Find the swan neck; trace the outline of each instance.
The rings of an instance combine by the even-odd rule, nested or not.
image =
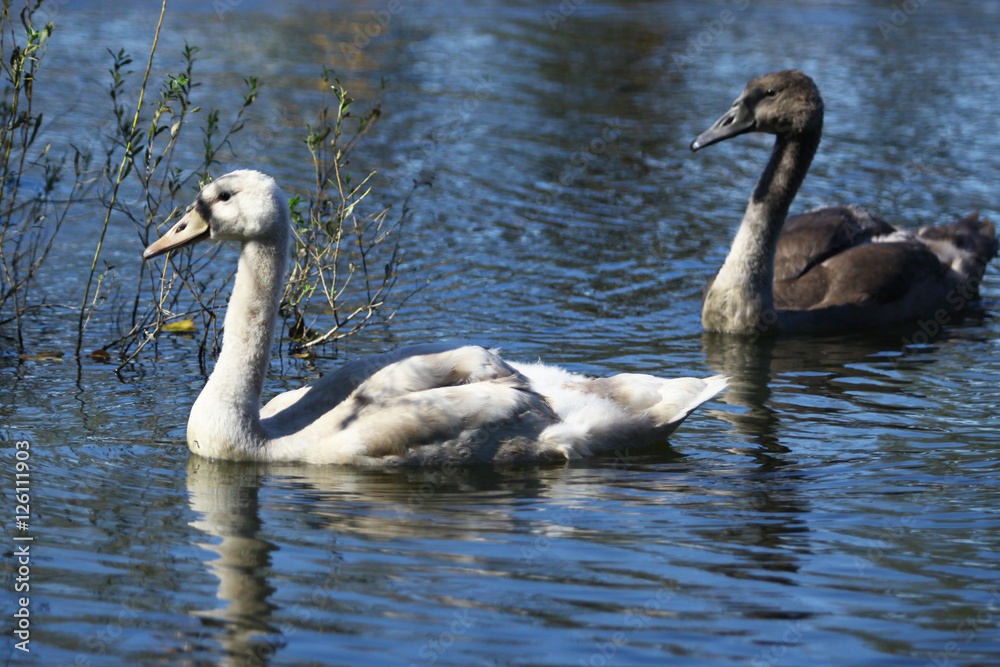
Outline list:
[[[268,244],[255,241],[243,244],[233,288],[224,322],[223,346],[212,377],[222,372],[230,378],[230,383],[255,415],[259,415],[260,400],[271,354],[285,271],[285,252],[275,244]]]
[[[752,193],[743,219],[724,264],[707,294],[702,318],[705,329],[743,333],[760,333],[778,322],[778,314],[774,307],[773,290],[774,263],[778,240],[792,202],[807,173],[819,144],[821,133],[818,127],[815,131],[789,135],[778,135],[772,154]]]
[[[751,283],[759,288],[764,296],[765,307],[772,307],[774,261],[778,240],[792,202],[804,180],[818,147],[820,135],[816,133],[793,136],[778,136],[770,158],[753,191],[737,236],[727,260],[743,264]]]
[[[236,275],[225,318],[222,349],[209,380],[195,404],[189,424],[196,424],[195,430],[189,425],[188,443],[200,440],[200,453],[221,456],[220,447],[228,451],[226,458],[257,458],[268,440],[260,424],[261,396],[271,354],[286,265],[287,239],[243,242]]]
[[[803,182],[818,148],[821,134],[818,130],[790,136],[786,135],[778,135],[770,158],[754,189],[745,215],[744,222],[749,218],[751,222],[766,226],[778,233],[787,217],[790,206]]]

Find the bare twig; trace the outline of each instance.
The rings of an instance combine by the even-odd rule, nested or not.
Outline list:
[[[88,308],[88,300],[90,296],[90,290],[105,237],[120,185],[124,178],[132,153],[134,142],[138,137],[136,131],[139,121],[146,89],[168,1],[162,0],[161,10],[149,56],[129,136],[125,146],[125,152],[119,165],[110,200],[97,244],[86,284],[78,322],[78,332],[76,350],[76,355],[79,356],[83,340],[83,333],[93,311],[92,306]]]

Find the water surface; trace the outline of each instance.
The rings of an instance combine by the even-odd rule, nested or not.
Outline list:
[[[313,360],[276,359],[267,392],[294,387],[351,358],[409,343],[458,338],[502,347],[513,360],[548,360],[585,373],[731,374],[733,389],[695,414],[662,450],[517,469],[390,471],[223,464],[190,457],[183,443],[186,414],[205,380],[195,339],[174,336],[117,380],[109,364],[71,358],[75,318],[57,311],[31,321],[30,349],[66,351],[62,360],[20,360],[9,337],[2,339],[0,412],[6,440],[32,444],[32,653],[24,655],[5,631],[2,655],[9,664],[796,665],[987,665],[1000,655],[998,404],[1000,400],[1000,283],[995,266],[986,275],[981,308],[930,337],[915,326],[875,334],[752,342],[700,333],[700,286],[721,262],[769,142],[752,135],[691,155],[687,144],[723,112],[750,77],[793,66],[815,76],[825,97],[827,133],[794,210],[835,202],[858,202],[910,228],[978,210],[997,217],[995,177],[1000,171],[1000,79],[995,51],[1000,14],[991,2],[924,3],[900,19],[891,2],[478,2],[409,1],[396,3],[172,3],[161,39],[159,72],[176,70],[183,42],[200,45],[201,104],[226,108],[236,103],[246,74],[262,78],[262,94],[226,168],[250,165],[275,174],[290,192],[307,189],[310,172],[300,126],[316,112],[320,66],[333,66],[362,106],[380,98],[383,116],[351,167],[380,170],[379,200],[397,204],[415,178],[433,181],[415,199],[405,238],[405,276],[432,283],[410,300],[395,320]],[[127,48],[141,70],[158,9],[143,3],[61,3],[39,90],[55,115],[48,137],[58,145],[106,123],[106,49]],[[68,226],[40,287],[60,303],[78,303],[102,213],[96,209]],[[120,219],[105,256],[125,281],[137,270],[141,246]],[[390,5],[399,11],[349,60],[342,48]],[[12,542],[7,539],[3,613],[14,610]],[[99,347],[116,325],[110,312],[91,325],[91,347]],[[4,467],[4,508],[12,507],[10,465]]]

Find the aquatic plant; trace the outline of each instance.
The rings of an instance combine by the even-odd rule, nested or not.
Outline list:
[[[388,297],[397,283],[400,260],[399,231],[407,216],[409,199],[421,184],[415,183],[402,203],[400,214],[390,222],[390,208],[374,207],[373,212],[361,212],[372,192],[375,171],[370,171],[356,184],[346,169],[351,152],[380,116],[380,107],[376,104],[360,116],[353,116],[350,108],[355,101],[330,69],[324,68],[322,74],[323,91],[332,91],[336,104],[331,108],[325,95],[321,99],[316,127],[307,124],[306,142],[314,169],[314,186],[306,199],[296,195],[290,201],[295,250],[291,269],[282,300],[281,313],[287,324],[293,350],[301,352],[318,345],[337,341],[359,331],[374,321],[376,314],[387,322],[415,289],[391,306]],[[348,130],[348,120],[354,121]]]
[[[377,104],[360,116],[351,115],[353,100],[331,70],[322,70],[322,91],[316,125],[306,125],[305,142],[315,174],[311,190],[291,196],[289,203],[294,242],[291,270],[280,308],[291,352],[301,355],[320,345],[334,343],[377,321],[389,321],[415,288],[391,305],[388,298],[396,284],[400,260],[399,231],[407,215],[409,198],[419,186],[415,184],[403,202],[399,215],[390,220],[391,207],[369,206],[375,172],[371,170],[356,184],[347,168],[350,154],[381,113]],[[154,229],[166,230],[183,211],[191,196],[176,197],[194,177],[199,187],[212,179],[210,169],[219,163],[218,153],[243,126],[242,113],[257,96],[257,79],[247,78],[243,104],[226,133],[219,133],[219,110],[211,110],[202,129],[204,160],[193,172],[173,168],[152,179],[162,161],[167,165],[187,116],[200,110],[191,106],[193,49],[185,50],[188,67],[184,74],[168,78],[152,116],[143,163],[125,171],[140,175],[141,205],[137,211],[113,201],[133,222],[144,245],[155,239]],[[206,278],[220,245],[199,254],[192,246],[171,253],[161,272],[146,277],[152,282],[144,288],[141,276],[130,306],[128,325],[110,345],[118,347],[119,368],[133,360],[161,331],[200,333],[199,355],[216,350],[221,342],[217,313],[222,310],[233,274]],[[153,138],[170,127],[169,142],[154,155]],[[131,138],[121,135],[119,143],[131,163],[137,159],[127,147]],[[330,106],[326,91],[331,91],[337,104]],[[114,71],[118,71],[122,55],[117,56]]]
[[[18,351],[24,351],[23,316],[46,305],[44,298],[35,298],[31,291],[32,284],[47,257],[72,205],[83,198],[87,189],[84,177],[88,158],[75,148],[54,156],[51,144],[37,145],[44,114],[34,107],[35,85],[48,42],[54,28],[51,22],[38,26],[33,15],[42,2],[27,3],[19,13],[12,14],[12,0],[4,0],[0,14],[0,67],[6,84],[0,106],[0,325],[15,323]],[[71,162],[72,172],[68,174],[67,162]]]
[[[245,77],[241,105],[233,112],[227,128],[223,129],[220,109],[208,109],[200,123],[201,151],[186,150],[185,142],[202,108],[194,103],[193,92],[196,87],[194,68],[199,48],[186,44],[182,53],[184,66],[180,72],[166,75],[159,85],[159,93],[152,102],[146,103],[151,71],[166,6],[164,2],[142,80],[136,87],[130,87],[132,57],[122,50],[110,53],[112,60],[108,93],[112,106],[113,123],[106,132],[99,198],[105,209],[104,223],[95,250],[79,316],[77,351],[79,355],[87,325],[97,308],[111,308],[116,322],[116,334],[91,356],[110,357],[112,349],[119,362],[118,370],[136,358],[161,330],[199,333],[199,349],[201,356],[219,340],[216,312],[221,308],[220,297],[225,294],[231,273],[217,279],[210,269],[219,245],[197,254],[186,248],[173,253],[157,273],[143,262],[130,296],[124,296],[111,266],[97,274],[104,238],[114,212],[130,221],[142,246],[147,245],[157,237],[157,228],[181,215],[190,198],[190,193],[211,180],[211,168],[220,163],[221,153],[244,127],[244,114],[257,98],[258,84],[255,77]],[[178,166],[178,153],[199,154],[201,162],[193,167]],[[92,295],[90,288],[96,276],[97,284]]]
[[[36,146],[43,115],[32,106],[38,69],[55,24],[36,25],[36,17],[56,15],[39,10],[42,1],[28,0],[18,15],[11,0],[3,0],[0,30],[0,59],[7,84],[0,110],[0,326],[15,321],[19,350],[24,350],[22,316],[51,305],[33,297],[29,287],[48,256],[68,212],[77,204],[101,205],[104,215],[77,307],[76,353],[118,362],[116,372],[135,360],[166,331],[192,335],[202,361],[221,345],[220,318],[233,275],[227,264],[223,274],[212,271],[221,245],[174,250],[163,264],[136,263],[135,283],[127,286],[116,268],[104,259],[107,232],[123,221],[130,222],[141,248],[147,246],[175,221],[221,163],[253,158],[253,149],[242,157],[234,150],[235,138],[247,125],[247,111],[258,98],[258,79],[246,76],[240,103],[225,114],[219,109],[203,109],[195,101],[197,46],[185,45],[179,70],[156,77],[153,66],[167,5],[164,0],[141,78],[130,69],[134,59],[125,50],[110,51],[109,116],[95,131],[80,134],[62,156],[53,156],[52,145]],[[347,169],[349,157],[381,114],[378,104],[356,116],[353,100],[331,70],[323,68],[317,120],[306,126],[303,142],[313,165],[314,179],[310,189],[296,191],[289,203],[295,241],[292,268],[280,308],[290,349],[299,354],[340,340],[376,322],[391,319],[408,294],[390,304],[389,297],[397,283],[400,260],[400,233],[416,183],[402,202],[399,213],[390,219],[391,208],[373,205],[374,170],[355,180]],[[112,328],[91,331],[95,319]]]
[[[377,103],[360,116],[352,113],[353,100],[331,70],[323,68],[316,126],[307,125],[304,140],[315,172],[312,189],[292,196],[289,202],[295,240],[291,275],[280,306],[291,350],[300,354],[318,345],[334,343],[374,322],[390,320],[407,296],[390,305],[387,299],[397,281],[400,258],[399,233],[415,184],[402,204],[400,214],[390,221],[390,209],[369,206],[374,170],[355,183],[346,168],[350,155],[381,113]],[[102,240],[113,212],[130,220],[142,246],[146,246],[182,214],[193,192],[212,179],[212,169],[220,164],[223,150],[233,150],[233,139],[245,126],[245,113],[258,97],[258,80],[248,76],[240,105],[225,122],[219,109],[204,111],[194,103],[196,47],[185,45],[182,72],[166,75],[153,102],[144,102],[165,7],[164,3],[142,82],[129,92],[131,57],[123,51],[112,53],[110,95],[114,118],[109,145],[104,152],[100,198],[106,209]],[[98,242],[80,311],[78,353],[90,318],[97,307],[113,309],[117,332],[94,355],[118,359],[118,371],[135,360],[163,331],[196,334],[200,359],[218,350],[221,340],[219,312],[224,308],[233,274],[218,275],[212,272],[219,245],[204,249],[184,248],[171,253],[158,271],[143,264],[131,294],[125,298],[110,266],[97,275],[102,241]],[[201,162],[194,168],[178,166],[177,155],[197,152],[183,148],[193,125],[201,129]],[[89,286],[96,276],[97,285],[92,295]],[[331,91],[336,103],[328,104]]]

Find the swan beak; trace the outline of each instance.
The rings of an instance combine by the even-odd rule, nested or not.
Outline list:
[[[169,251],[178,249],[205,239],[209,237],[210,231],[208,223],[198,211],[198,207],[191,207],[182,218],[159,239],[147,247],[142,254],[144,260],[148,260],[161,255]]]
[[[708,146],[756,129],[756,120],[744,100],[738,100],[736,104],[707,130],[696,138],[689,147],[693,152]]]

